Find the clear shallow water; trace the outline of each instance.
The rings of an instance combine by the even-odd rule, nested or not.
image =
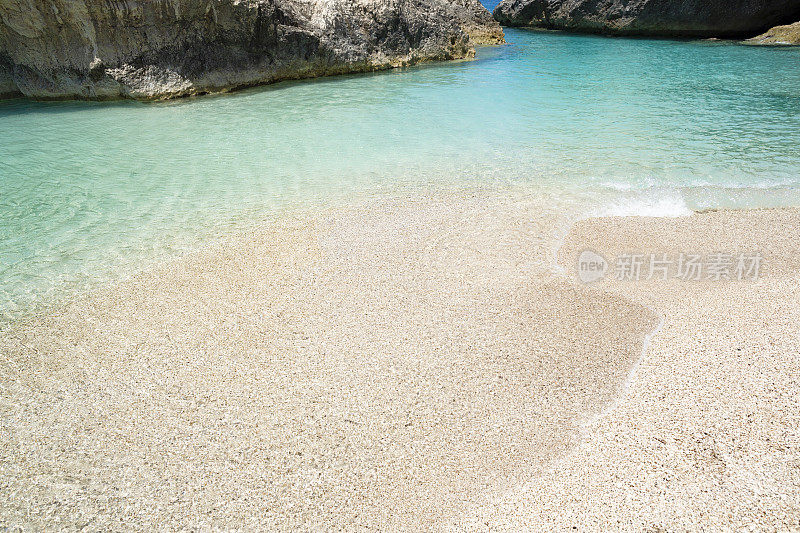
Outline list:
[[[0,103],[0,315],[11,318],[60,296],[74,294],[102,280],[133,271],[154,259],[196,246],[203,238],[239,227],[282,206],[332,201],[369,191],[406,186],[460,184],[528,187],[562,200],[585,202],[604,213],[681,214],[693,208],[800,204],[800,50],[743,47],[731,43],[620,39],[507,30],[509,46],[480,50],[478,60],[373,74],[285,84],[235,94],[165,103],[36,103],[20,101]]]

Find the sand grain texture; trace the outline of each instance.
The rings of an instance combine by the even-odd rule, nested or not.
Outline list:
[[[800,275],[799,233],[800,211],[791,209],[710,212],[677,219],[639,218],[610,218],[582,221],[573,228],[560,253],[561,262],[573,276],[578,255],[587,246],[610,258],[626,253],[763,252],[764,272],[757,282],[733,282],[661,280],[619,282],[612,279],[591,285],[597,290],[615,294],[653,308],[665,318],[621,397],[587,429],[585,437],[574,450],[551,464],[547,472],[517,487],[477,512],[469,528],[516,531],[528,528],[596,530],[720,530],[787,531],[800,528]]]
[[[499,490],[529,478],[541,465],[567,451],[579,432],[578,421],[597,411],[616,395],[656,318],[642,306],[578,286],[550,271],[554,242],[564,220],[529,197],[477,192],[470,194],[375,199],[348,208],[284,219],[108,288],[42,317],[17,325],[3,333],[0,400],[0,523],[3,527],[117,529],[235,528],[296,529],[438,529]]]
[[[567,273],[559,273],[551,263],[572,214],[525,194],[478,190],[470,192],[374,198],[345,208],[288,216],[118,284],[4,331],[0,343],[0,527],[35,529],[405,529],[510,530],[577,529],[668,530],[720,529],[787,530],[800,525],[800,299],[797,209],[705,213],[677,219],[610,218],[579,221],[568,234],[558,256]],[[575,257],[586,246],[611,257],[622,252],[761,251],[765,256],[764,276],[757,282],[610,281],[584,286],[573,279]]]

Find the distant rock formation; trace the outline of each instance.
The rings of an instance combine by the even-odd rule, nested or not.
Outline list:
[[[800,45],[800,22],[792,24],[774,27],[763,34],[747,40],[746,44],[765,45]]]
[[[46,99],[100,99],[123,98],[152,99],[217,92],[283,80],[389,68],[425,61],[465,58],[475,53],[472,45],[503,43],[503,31],[478,0],[0,0],[0,96],[20,95]]]
[[[796,0],[503,0],[494,11],[494,17],[502,24],[510,26],[525,26],[576,31],[626,35],[705,37],[750,37],[778,24],[793,22],[800,19],[800,1]]]

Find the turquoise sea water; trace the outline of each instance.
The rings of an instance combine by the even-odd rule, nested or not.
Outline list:
[[[613,213],[682,214],[693,208],[800,204],[800,49],[750,48],[726,42],[622,39],[507,30],[508,46],[481,49],[476,60],[379,73],[284,84],[228,95],[159,103],[35,103],[20,100],[0,103],[0,316],[15,317],[57,297],[69,295],[183,249],[287,205],[330,202],[359,193],[396,187],[458,183],[529,187],[560,198],[590,198]]]

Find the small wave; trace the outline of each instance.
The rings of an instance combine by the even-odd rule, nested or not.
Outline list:
[[[707,179],[677,180],[658,180],[650,178],[640,181],[607,181],[597,182],[598,186],[608,190],[622,192],[661,189],[671,185],[678,188],[683,189],[720,188],[735,190],[744,189],[769,190],[787,188],[797,188],[800,184],[800,180],[793,178],[760,178],[756,180],[747,180],[737,181],[733,180],[723,181]]]
[[[763,182],[749,186],[729,185],[721,186],[700,186],[694,185],[679,187],[656,187],[641,189],[634,188],[628,189],[621,187],[611,189],[607,188],[599,194],[599,204],[592,216],[633,216],[674,217],[687,216],[694,212],[715,209],[740,209],[790,207],[800,206],[800,191],[796,187],[782,186],[769,186]]]
[[[695,211],[700,211],[710,209],[736,209],[757,208],[790,207],[800,206],[800,192],[794,187],[778,186],[768,187],[757,185],[749,187],[686,187],[682,192],[688,206]]]
[[[693,211],[687,204],[682,194],[678,191],[648,191],[648,194],[630,195],[613,200],[605,206],[599,208],[598,216],[636,216],[659,217],[678,217],[691,215]]]

